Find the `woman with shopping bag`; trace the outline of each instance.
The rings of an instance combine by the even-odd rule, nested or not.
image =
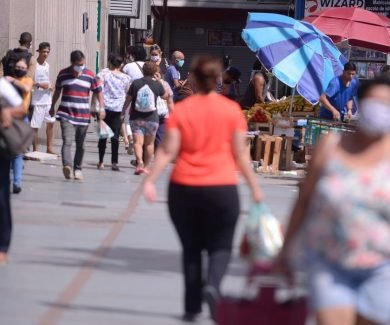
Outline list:
[[[237,166],[251,190],[252,199],[256,202],[260,202],[263,196],[252,171],[248,155],[245,154],[245,132],[248,127],[238,104],[215,92],[217,78],[221,75],[222,68],[218,59],[207,55],[195,58],[190,69],[197,87],[198,93],[178,103],[167,121],[165,137],[157,152],[153,169],[144,184],[144,194],[149,201],[156,201],[156,191],[155,182],[167,164],[176,159],[169,186],[168,202],[170,215],[179,237],[183,250],[183,269],[185,284],[184,321],[195,321],[200,313],[203,297],[209,305],[211,317],[216,320],[216,305],[220,298],[220,284],[229,264],[232,248],[233,236],[239,213],[239,201],[237,189]],[[208,279],[202,279],[202,251],[208,252]]]

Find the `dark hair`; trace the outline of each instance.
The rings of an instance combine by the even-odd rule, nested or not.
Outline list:
[[[49,48],[50,50],[50,43],[46,42],[41,42],[39,45],[38,51],[39,51]]]
[[[156,50],[160,52],[161,54],[162,51],[159,45],[157,44],[155,44],[150,47],[150,51]]]
[[[357,69],[355,64],[351,62],[347,62],[344,66],[344,71],[356,71]]]
[[[264,67],[261,62],[257,59],[254,63],[253,66],[253,70],[257,71],[257,73],[261,73],[262,74],[266,84],[269,82],[269,79],[266,72]]]
[[[377,86],[386,86],[390,87],[390,78],[387,74],[383,74],[373,79],[371,79],[366,81],[359,86],[357,93],[357,97],[359,101],[365,98],[366,97],[368,92],[373,88]]]
[[[240,82],[240,79],[241,73],[237,68],[233,67],[229,67],[225,72],[234,80],[238,82]]]
[[[205,93],[209,93],[215,89],[217,81],[217,79],[220,75],[222,71],[221,60],[211,55],[205,54],[194,57],[192,61],[191,67],[191,71],[193,75],[196,82],[198,91]]]
[[[19,44],[24,45],[32,42],[32,35],[28,32],[23,32],[20,36]]]
[[[70,56],[70,60],[72,64],[75,63],[79,62],[83,59],[85,59],[85,55],[79,50],[75,50],[73,51],[72,51]]]
[[[123,61],[123,57],[116,53],[110,53],[108,57],[108,61],[114,68],[118,68],[122,65]]]
[[[143,66],[143,70],[144,76],[148,76],[150,77],[154,76],[154,75],[157,71],[157,67],[155,63],[151,62],[145,62]]]
[[[132,55],[135,61],[145,61],[147,54],[145,48],[142,46],[130,46],[128,49],[129,54]]]

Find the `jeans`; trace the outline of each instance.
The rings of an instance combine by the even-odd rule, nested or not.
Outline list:
[[[10,160],[5,159],[0,157],[0,252],[7,252],[9,248],[11,239],[12,223],[11,211],[10,198]]]
[[[13,185],[16,186],[21,187],[23,170],[23,154],[19,154],[11,161],[11,165],[13,172]]]
[[[71,124],[67,119],[61,119],[61,123],[62,136],[63,142],[61,151],[62,155],[62,160],[63,166],[68,166],[72,167],[72,163],[71,148],[74,137],[76,144],[76,149],[73,161],[73,170],[81,170],[84,152],[84,144],[88,126],[82,125],[77,125]]]
[[[237,189],[235,185],[217,186],[188,186],[171,183],[169,187],[168,202],[170,215],[179,237],[183,249],[182,258],[185,287],[185,313],[197,313],[201,311],[203,288],[203,282],[219,291],[221,282],[230,260],[234,232],[239,213],[239,202]],[[202,251],[207,251],[209,258],[207,280],[203,281],[202,270]]]
[[[117,112],[106,110],[106,116],[104,120],[107,125],[112,129],[114,135],[111,139],[111,163],[116,163],[117,165],[118,161],[119,135],[121,127],[121,120],[120,118],[121,112]],[[107,139],[99,139],[98,145],[99,151],[99,163],[102,163],[104,158],[107,143]]]

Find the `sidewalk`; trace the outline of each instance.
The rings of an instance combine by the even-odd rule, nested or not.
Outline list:
[[[14,230],[9,264],[0,268],[0,324],[14,325],[25,324],[103,324],[166,325],[182,324],[179,318],[182,312],[182,277],[180,269],[180,247],[167,213],[166,200],[166,188],[170,170],[165,171],[158,183],[158,201],[154,204],[146,203],[141,194],[142,177],[133,175],[134,169],[129,165],[130,158],[121,146],[119,161],[120,172],[112,172],[109,166],[110,150],[106,156],[106,169],[102,171],[96,170],[97,156],[97,145],[94,133],[88,133],[83,173],[86,179],[82,182],[65,180],[62,174],[61,159],[43,162],[25,161],[23,189],[20,195],[12,195]],[[284,224],[297,192],[296,186],[298,179],[292,179],[258,176],[259,183],[263,185],[267,202]],[[235,255],[222,289],[226,292],[240,293],[244,278],[245,266]],[[249,192],[245,186],[240,185],[241,208],[243,217],[248,210]],[[207,317],[208,311],[205,307],[204,318],[198,324],[212,324]],[[237,228],[236,249],[242,227],[242,217]],[[55,151],[60,152],[59,141]]]

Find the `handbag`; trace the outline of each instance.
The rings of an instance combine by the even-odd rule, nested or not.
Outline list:
[[[31,143],[34,132],[30,125],[23,121],[17,119],[13,119],[10,126],[6,128],[0,128],[0,156],[4,158],[11,159],[17,155],[26,152],[28,147]]]

